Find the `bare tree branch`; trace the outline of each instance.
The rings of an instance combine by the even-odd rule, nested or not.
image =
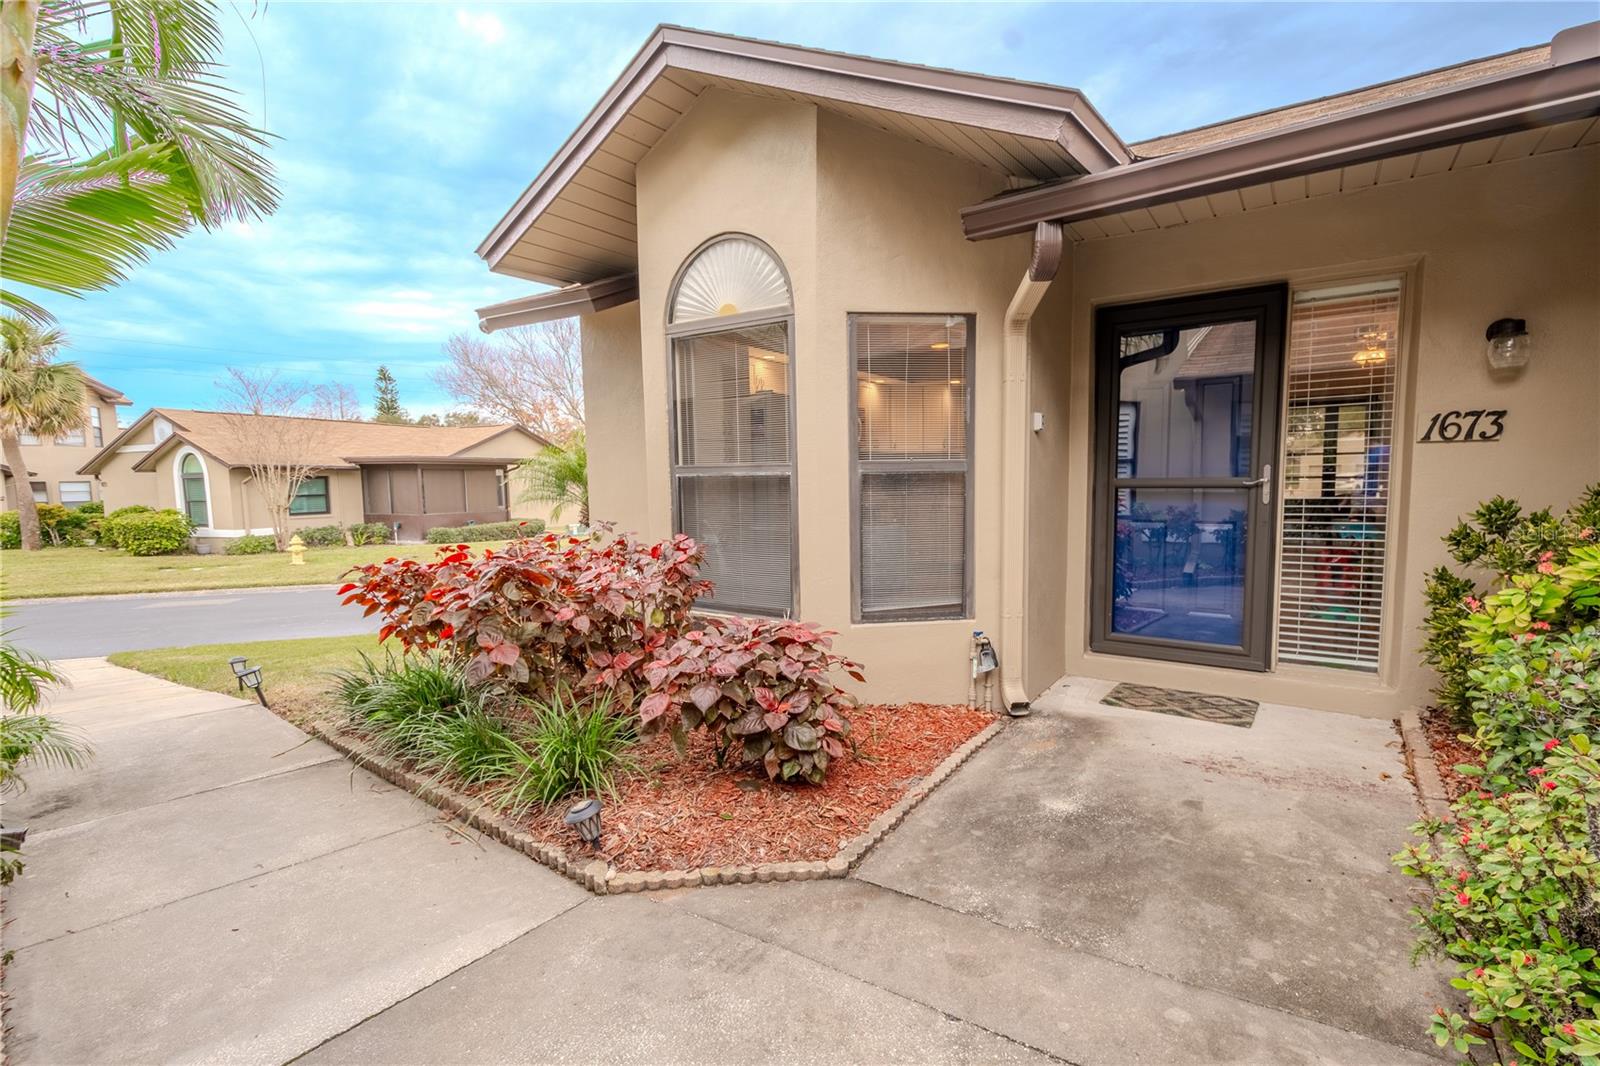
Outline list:
[[[310,390],[305,384],[281,379],[276,371],[258,375],[230,366],[227,380],[220,382],[227,425],[250,472],[249,482],[263,501],[279,551],[288,547],[290,505],[300,485],[316,473],[316,458],[323,450],[325,432],[318,423],[272,416],[291,416]]]
[[[574,318],[507,330],[490,338],[463,333],[452,336],[444,348],[451,362],[434,373],[435,383],[462,405],[495,420],[519,423],[550,439],[561,442],[584,427],[582,366],[579,327]]]
[[[317,384],[309,390],[309,413],[314,417],[340,420],[357,421],[364,419],[359,399],[353,388],[344,383]]]

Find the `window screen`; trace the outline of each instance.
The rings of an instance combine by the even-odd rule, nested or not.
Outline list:
[[[103,430],[100,409],[96,406],[91,406],[89,411],[92,431],[92,439],[95,447],[103,447]]]
[[[324,476],[307,478],[300,482],[290,503],[289,513],[301,515],[330,513],[328,477]]]
[[[71,446],[81,446],[85,444],[85,434],[83,428],[77,428],[60,433],[55,440],[56,445]]]
[[[855,515],[858,615],[864,620],[961,617],[968,615],[971,386],[971,317],[960,315],[857,315],[851,321],[852,355],[856,368]]]
[[[1280,661],[1375,671],[1378,667],[1383,617],[1400,298],[1400,282],[1392,280],[1295,292],[1289,334],[1278,649]]]
[[[680,337],[674,340],[674,475],[679,529],[705,546],[704,577],[715,585],[706,606],[771,615],[789,615],[793,607],[792,440],[789,403],[790,363],[787,323],[772,323],[739,329]]]
[[[33,498],[36,503],[49,503],[48,487],[47,482],[41,481],[30,481],[30,487]]]
[[[184,512],[194,525],[203,527],[208,525],[208,504],[206,493],[203,468],[197,456],[190,454],[183,457],[180,466]]]
[[[70,508],[75,508],[92,501],[92,490],[90,481],[63,481],[58,484],[60,496],[60,504]]]

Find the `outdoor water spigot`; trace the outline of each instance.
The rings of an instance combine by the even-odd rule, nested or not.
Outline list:
[[[306,546],[300,535],[296,533],[291,538],[288,545],[288,551],[291,557],[291,565],[305,565],[304,558]]]

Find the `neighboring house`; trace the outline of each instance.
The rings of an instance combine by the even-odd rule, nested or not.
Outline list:
[[[108,511],[134,504],[184,510],[196,525],[195,542],[204,550],[240,536],[273,532],[263,501],[251,485],[251,440],[293,440],[297,457],[312,464],[314,473],[300,485],[291,507],[292,528],[373,522],[393,527],[400,541],[418,541],[432,528],[546,516],[517,502],[519,486],[507,483],[509,469],[547,444],[540,436],[518,425],[431,427],[355,421],[152,408],[80,468],[100,485]],[[276,428],[264,435],[257,425],[242,433],[241,418],[270,421]]]
[[[1535,47],[1141,143],[1126,144],[1078,91],[674,28],[660,29],[478,249],[495,272],[563,287],[480,310],[485,330],[568,316],[581,317],[593,515],[657,537],[682,529],[706,544],[713,608],[805,618],[839,631],[838,648],[867,664],[869,698],[962,700],[974,628],[996,640],[1006,702],[1028,701],[1064,675],[1084,675],[1386,716],[1425,700],[1430,674],[1420,663],[1423,573],[1446,558],[1440,537],[1460,515],[1496,492],[1561,508],[1600,470],[1600,23]],[[1513,361],[1533,350],[1521,369],[1491,369],[1485,335],[1494,325]]]
[[[122,392],[84,374],[88,407],[88,421],[84,428],[54,439],[41,439],[31,435],[21,437],[22,452],[28,467],[27,488],[37,503],[56,503],[71,507],[101,499],[99,488],[93,480],[78,473],[84,462],[118,432],[117,408],[132,404]],[[15,510],[17,506],[16,488],[8,468],[0,479],[0,510]]]

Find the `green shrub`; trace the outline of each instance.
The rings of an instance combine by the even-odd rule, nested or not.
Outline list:
[[[115,509],[105,516],[108,518],[118,518],[133,514],[140,514],[153,513],[155,509],[145,505],[128,505]]]
[[[320,547],[341,546],[345,544],[345,534],[343,528],[338,525],[329,525],[303,529],[297,531],[303,542],[308,547]]]
[[[544,531],[544,523],[536,519],[479,524],[456,527],[437,527],[426,532],[426,542],[433,544],[448,544],[470,542],[509,540],[535,536]]]
[[[1474,741],[1487,756],[1484,767],[1486,782],[1496,792],[1520,787],[1527,771],[1543,760],[1547,745],[1564,737],[1600,729],[1600,626],[1591,626],[1574,633],[1526,634],[1520,639],[1502,639],[1469,673],[1473,690]]]
[[[91,516],[59,504],[39,503],[36,508],[42,544],[46,546],[74,546],[83,544],[88,536],[88,529]]]
[[[265,535],[249,534],[229,541],[224,550],[226,555],[235,556],[262,554],[276,551],[276,542],[273,536]]]
[[[383,523],[359,523],[350,525],[349,532],[353,543],[358,546],[391,543],[393,534],[391,527]]]
[[[1557,572],[1574,563],[1574,554],[1600,540],[1600,484],[1590,486],[1560,520],[1547,509],[1524,515],[1517,503],[1498,496],[1482,505],[1443,537],[1453,559],[1463,567],[1491,573],[1489,590],[1481,590],[1477,581],[1440,566],[1427,575],[1424,660],[1437,671],[1436,700],[1464,724],[1470,720],[1473,696],[1469,672],[1479,655],[1499,637],[1528,632],[1536,621],[1548,629],[1574,629],[1590,621],[1600,621],[1600,592],[1588,599],[1580,594],[1556,596]]]
[[[536,805],[548,805],[574,794],[615,794],[615,776],[635,767],[626,750],[637,738],[633,716],[616,713],[609,693],[590,698],[577,697],[563,685],[539,703],[530,704],[531,722],[516,732],[516,744],[510,749],[518,768],[513,779],[492,794],[496,802],[506,809],[523,810]]]
[[[179,553],[187,547],[192,527],[187,517],[175,509],[167,509],[159,511],[138,512],[105,519],[103,529],[119,548],[134,556],[147,556]]]
[[[91,516],[103,516],[105,513],[103,501],[90,501],[79,505],[76,510],[80,515]]]
[[[1600,863],[1590,845],[1600,798],[1600,766],[1584,733],[1561,740],[1551,739],[1545,764],[1530,769],[1520,790],[1506,794],[1472,793],[1455,803],[1447,819],[1419,822],[1412,830],[1423,839],[1393,857],[1404,872],[1430,884],[1429,905],[1415,909],[1421,937],[1416,950],[1453,960],[1460,975],[1451,983],[1466,994],[1472,1022],[1504,1024],[1523,1063],[1592,1062],[1600,1052],[1600,973],[1593,964],[1600,939],[1600,913],[1594,902],[1600,887]],[[1461,1053],[1484,1041],[1470,1031],[1467,1018],[1439,1009],[1430,1026],[1437,1042]]]
[[[21,548],[20,521],[20,515],[15,511],[0,512],[0,549],[16,550]]]
[[[154,509],[144,505],[130,505],[113,510],[102,518],[98,533],[98,540],[103,545],[111,547],[121,547],[117,540],[119,525],[118,520],[131,515],[153,513]]]

